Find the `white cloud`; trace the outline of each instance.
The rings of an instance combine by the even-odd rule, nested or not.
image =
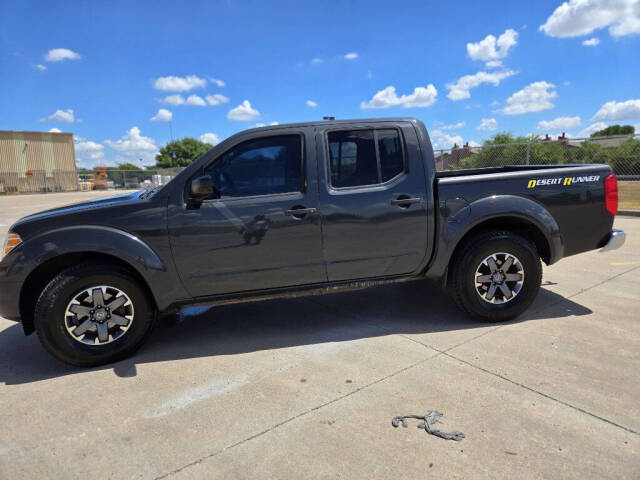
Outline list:
[[[47,117],[39,119],[41,122],[48,121],[55,121],[67,123],[73,123],[75,120],[74,113],[72,109],[62,110],[58,109],[55,113]]]
[[[530,84],[512,95],[507,100],[507,106],[503,109],[503,113],[510,115],[522,114],[531,112],[535,112],[544,110],[554,108],[552,101],[558,96],[555,90],[555,85],[545,81],[539,81]]]
[[[219,87],[225,87],[227,83],[222,80],[210,77],[209,76],[209,80],[214,84]]]
[[[434,125],[440,130],[451,130],[463,128],[466,124],[466,122],[462,121],[463,122],[459,122],[451,124],[445,124],[442,122],[434,122]]]
[[[158,149],[153,138],[142,136],[140,130],[137,126],[133,126],[123,137],[116,141],[106,140],[105,143],[113,149],[126,157],[141,158],[144,160],[152,160],[157,152]]]
[[[437,149],[447,149],[452,148],[455,143],[459,146],[463,144],[463,139],[460,135],[456,135],[452,136],[443,131],[439,129],[435,129],[430,132],[430,135],[433,143],[433,147]]]
[[[264,123],[260,122],[255,124],[255,127],[261,127],[268,126]],[[279,124],[279,122],[275,121],[272,122],[268,124],[270,126],[280,125]]]
[[[182,77],[174,76],[160,77],[154,81],[154,88],[164,91],[186,92],[198,88],[203,88],[207,85],[206,79],[193,75],[187,75],[189,76]]]
[[[179,94],[174,94],[168,96],[161,100],[162,102],[163,103],[176,106],[185,104],[185,100],[183,96]]]
[[[206,106],[207,104],[203,98],[197,95],[193,94],[188,96],[185,102],[185,105],[196,106]]]
[[[517,44],[518,33],[513,29],[508,29],[497,38],[491,34],[486,36],[484,39],[476,43],[467,43],[467,52],[470,58],[474,60],[479,60],[487,62],[499,60],[507,56],[510,49]],[[497,65],[493,65],[486,65],[490,68]]]
[[[172,116],[173,116],[172,112],[166,109],[162,108],[160,108],[155,116],[150,119],[152,121],[164,122],[168,122],[172,121]]]
[[[100,160],[104,158],[104,145],[91,141],[80,141],[75,144],[75,150],[77,159],[83,162],[95,161]]]
[[[229,102],[229,98],[221,94],[210,94],[206,96],[207,103],[212,106],[220,105],[220,104]]]
[[[60,133],[63,132],[59,129],[54,127],[49,130],[50,133]]]
[[[497,129],[497,120],[494,118],[482,118],[477,130],[484,131],[493,131]]]
[[[214,133],[209,132],[202,134],[199,138],[201,142],[207,143],[213,146],[217,145],[220,141],[219,136]]]
[[[488,72],[480,71],[475,74],[462,76],[454,83],[447,84],[446,87],[449,91],[447,95],[448,98],[454,101],[470,98],[470,89],[475,88],[484,83],[488,83],[495,86],[499,85],[501,81],[516,74],[518,72],[511,70],[505,70],[507,71],[493,72]]]
[[[609,124],[605,122],[597,122],[590,125],[581,131],[577,134],[577,138],[585,138],[590,136],[591,134],[603,129],[609,126]]]
[[[608,27],[608,31],[612,36],[617,37],[640,33],[640,1],[636,0],[570,0],[563,3],[550,15],[545,24],[538,28],[548,36],[566,38],[587,35],[596,30]]]
[[[358,58],[358,54],[354,52],[350,52],[344,55],[345,60],[346,59],[351,60],[356,59]]]
[[[48,51],[45,57],[45,61],[50,62],[57,62],[65,60],[76,60],[81,58],[79,54],[71,50],[64,48],[56,48]]]
[[[610,101],[605,103],[591,119],[595,121],[601,120],[616,121],[623,121],[640,119],[640,99],[632,99],[622,102]]]
[[[317,64],[316,65],[321,63],[324,61],[320,58],[316,57],[311,60],[312,65],[313,64]]]
[[[178,106],[186,105],[189,106],[206,106],[207,102],[203,98],[199,96],[194,94],[190,95],[185,99],[182,95],[178,94],[173,94],[168,96],[161,100],[163,104],[164,103],[169,105]],[[210,96],[213,99],[208,103],[211,105],[215,105],[218,103],[211,103],[217,95],[210,95],[206,97],[208,101]],[[228,101],[225,96],[219,95],[227,101]]]
[[[377,92],[369,102],[361,102],[360,109],[387,108],[400,105],[406,108],[419,107],[427,107],[431,105],[436,101],[437,95],[437,90],[431,83],[426,87],[416,87],[412,94],[398,96],[394,86],[389,86],[384,89]]]
[[[245,99],[242,103],[228,112],[227,117],[229,120],[240,121],[249,121],[254,120],[260,117],[260,112],[252,107],[250,101]]]
[[[599,38],[595,37],[588,39],[583,41],[582,44],[584,46],[595,46],[599,45],[600,41]]]
[[[547,132],[551,131],[566,130],[571,129],[577,127],[581,125],[581,120],[580,116],[576,116],[572,117],[558,117],[552,120],[548,121],[542,121],[538,122],[537,127],[538,130]]]
[[[486,68],[497,68],[502,66],[502,61],[498,60],[493,60],[486,62],[485,65]]]
[[[317,103],[311,100],[308,100],[304,103],[308,106],[312,108],[313,108],[317,107]]]
[[[34,68],[41,71],[46,71],[47,69],[47,67],[45,65],[41,64],[37,64],[33,65],[33,69]]]

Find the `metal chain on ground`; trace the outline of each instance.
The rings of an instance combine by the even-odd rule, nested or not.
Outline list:
[[[429,411],[424,416],[414,415],[395,416],[392,420],[392,426],[396,428],[401,424],[404,428],[408,427],[407,419],[413,419],[424,420],[416,426],[422,428],[429,434],[448,440],[460,441],[465,438],[465,434],[459,431],[447,432],[443,432],[432,427],[443,415],[442,413],[435,411]]]

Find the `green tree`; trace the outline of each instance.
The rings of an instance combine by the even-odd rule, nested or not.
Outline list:
[[[156,155],[156,167],[160,168],[183,167],[187,166],[197,158],[209,150],[213,146],[209,144],[190,137],[186,137],[181,139],[170,142],[159,150],[161,151]]]
[[[127,163],[118,163],[116,167],[108,167],[107,170],[141,170],[141,167],[129,162],[125,162]]]
[[[591,138],[596,137],[602,136],[623,135],[633,135],[635,132],[635,128],[630,125],[617,125],[617,124],[605,128],[594,133],[590,136]]]

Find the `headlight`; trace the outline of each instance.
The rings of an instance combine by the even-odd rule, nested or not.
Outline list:
[[[14,233],[9,233],[6,238],[4,244],[3,249],[0,253],[0,261],[5,256],[10,253],[13,249],[22,243],[22,240],[18,234]]]

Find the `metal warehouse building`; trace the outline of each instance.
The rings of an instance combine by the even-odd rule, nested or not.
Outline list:
[[[0,131],[0,193],[74,191],[78,189],[78,180],[73,137],[72,133],[34,132]]]

